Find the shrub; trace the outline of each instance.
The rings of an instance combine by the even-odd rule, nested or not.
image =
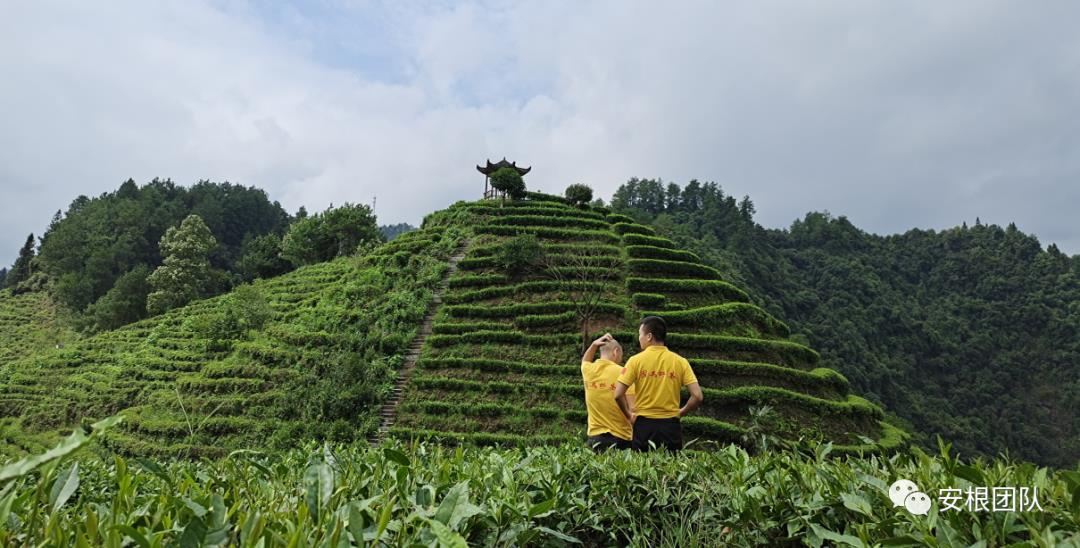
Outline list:
[[[666,238],[633,233],[627,233],[622,236],[622,240],[625,245],[641,245],[658,247],[672,249],[676,248],[675,243],[671,240]]]
[[[749,302],[750,298],[744,291],[726,282],[719,280],[678,279],[628,277],[626,281],[627,290],[634,292],[704,293],[712,293],[728,301]]]
[[[523,294],[560,291],[565,289],[566,284],[552,280],[540,280],[518,283],[520,284],[494,286],[476,290],[448,293],[443,295],[443,302],[449,304],[459,304]],[[609,286],[600,282],[580,282],[575,285],[574,289],[582,291],[601,291]]]
[[[593,196],[593,191],[589,186],[582,184],[572,184],[567,187],[565,191],[565,197],[570,205],[583,206],[592,200]]]
[[[537,237],[533,234],[523,234],[514,237],[504,242],[494,256],[496,265],[512,275],[516,275],[536,265],[541,258],[542,250]]]
[[[460,318],[509,318],[532,314],[556,314],[576,310],[576,303],[572,301],[548,301],[537,303],[521,303],[497,306],[479,305],[450,305],[443,308],[449,316]],[[597,307],[597,313],[608,314],[621,317],[624,313],[624,308],[620,305],[613,303],[599,303]]]
[[[475,226],[474,232],[478,234],[487,234],[512,236],[527,233],[536,235],[537,237],[572,241],[600,241],[610,243],[618,243],[620,238],[610,231],[590,230],[575,230],[545,227],[528,227],[486,224]]]
[[[689,262],[652,259],[631,259],[626,262],[630,270],[637,274],[663,274],[674,276],[696,277],[710,279],[718,279],[721,275],[716,269],[705,265]]]
[[[638,224],[619,222],[611,226],[613,230],[620,235],[632,233],[648,235],[654,235],[655,231],[650,227]]]
[[[628,255],[633,258],[639,258],[694,262],[699,262],[700,258],[695,254],[688,251],[654,246],[642,245],[627,245],[626,250]]]
[[[505,215],[492,218],[489,223],[495,225],[518,226],[526,227],[583,228],[598,230],[605,230],[609,228],[609,224],[605,221],[593,219],[567,216],[525,215]]]
[[[516,327],[512,324],[505,324],[493,322],[461,322],[459,323],[437,323],[433,325],[432,332],[436,334],[459,334],[480,331],[514,331]]]
[[[608,213],[605,217],[609,222],[616,223],[637,223],[632,217],[622,214],[612,213]]]
[[[525,196],[530,202],[537,203],[543,203],[547,202],[564,205],[566,204],[566,199],[563,197],[555,195],[532,191],[526,191]]]
[[[522,203],[508,203],[503,207],[499,207],[483,205],[477,205],[469,207],[468,211],[478,215],[490,215],[494,216],[519,215],[560,216],[598,220],[604,220],[605,216],[594,211],[571,208],[564,205],[553,206],[541,205],[529,202]]]
[[[633,293],[632,300],[634,305],[640,308],[649,307],[660,307],[664,305],[667,299],[665,295],[656,293]]]
[[[785,337],[789,335],[790,331],[787,325],[777,320],[759,307],[750,303],[734,302],[679,311],[651,312],[642,312],[643,316],[657,315],[663,317],[669,328],[674,327],[692,327],[705,326],[714,331],[721,331],[736,323],[751,323],[767,334],[779,337]]]
[[[477,275],[465,275],[449,278],[448,283],[449,287],[454,288],[494,285],[504,283],[508,280],[506,274],[479,274]]]

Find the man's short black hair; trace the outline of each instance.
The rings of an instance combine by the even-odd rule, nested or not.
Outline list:
[[[652,334],[654,341],[661,343],[666,343],[667,328],[666,323],[660,316],[648,316],[642,319],[641,324],[645,329],[646,332]]]

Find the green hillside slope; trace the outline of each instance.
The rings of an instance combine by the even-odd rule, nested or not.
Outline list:
[[[779,436],[791,439],[803,437],[833,441],[841,451],[871,451],[902,444],[906,435],[884,422],[882,409],[850,392],[847,380],[834,370],[818,367],[819,354],[788,339],[789,328],[752,303],[743,291],[721,280],[718,272],[627,217],[553,202],[530,201],[500,204],[492,202],[457,203],[442,220],[470,232],[468,251],[450,285],[415,372],[411,375],[391,433],[401,438],[420,437],[502,444],[532,444],[583,439],[586,417],[579,368],[582,338],[578,321],[583,294],[601,294],[587,332],[593,335],[611,329],[630,355],[637,351],[636,328],[640,316],[657,313],[669,321],[669,347],[689,358],[705,391],[705,404],[683,424],[688,438],[720,442],[739,441],[750,426],[750,407],[768,405],[778,414],[770,427]],[[499,253],[506,241],[523,233],[538,237],[546,258],[517,274],[509,275]]]
[[[9,290],[0,290],[0,368],[9,362],[76,340],[76,334],[58,319],[59,309],[45,292],[32,292],[15,295]]]
[[[377,428],[376,406],[385,398],[404,353],[446,268],[447,251],[457,246],[454,231],[418,231],[407,234],[361,258],[346,258],[310,266],[99,335],[61,349],[7,363],[0,370],[0,452],[12,455],[40,449],[87,418],[100,418],[126,409],[126,426],[104,438],[104,444],[123,453],[168,456],[217,456],[241,446],[290,446],[303,438],[361,439]]]
[[[763,426],[785,439],[812,438],[833,441],[840,451],[873,451],[902,444],[905,435],[882,421],[882,410],[854,394],[842,374],[819,366],[817,352],[790,340],[788,327],[748,301],[749,297],[691,254],[622,215],[538,200],[519,202],[462,202],[428,216],[423,227],[357,257],[318,264],[37,355],[17,359],[0,367],[0,453],[16,454],[39,450],[78,423],[125,411],[125,425],[102,438],[105,446],[125,454],[190,457],[219,456],[239,447],[288,447],[303,439],[353,440],[373,436],[379,427],[380,407],[387,399],[434,293],[449,271],[448,258],[465,243],[465,255],[450,278],[414,371],[405,369],[404,397],[392,413],[391,435],[493,444],[580,443],[586,419],[578,362],[583,337],[611,330],[631,356],[636,350],[636,324],[643,314],[660,314],[670,323],[669,346],[690,359],[705,391],[705,405],[684,423],[687,435],[705,447],[711,442],[735,442]],[[515,270],[504,244],[522,233],[535,235],[543,256]],[[768,405],[776,412],[771,421],[751,420],[751,408]],[[584,330],[579,319],[583,303],[593,301],[592,315]]]

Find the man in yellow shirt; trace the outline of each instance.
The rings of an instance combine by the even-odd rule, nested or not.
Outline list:
[[[585,388],[585,397],[588,414],[588,445],[595,451],[599,452],[610,448],[629,449],[631,445],[632,430],[629,420],[625,417],[612,396],[616,385],[616,381],[622,370],[622,346],[608,333],[593,342],[582,358],[581,370]],[[628,406],[633,409],[633,397],[634,390],[632,385],[627,392]],[[602,357],[593,362],[598,348]]]
[[[680,419],[698,407],[703,402],[703,394],[693,371],[686,359],[667,349],[666,344],[667,329],[662,317],[650,316],[643,319],[639,328],[639,345],[643,351],[630,358],[617,381],[614,397],[625,417],[632,425],[632,449],[639,451],[650,451],[650,441],[657,447],[664,447],[674,452],[682,449],[683,441]],[[632,385],[636,388],[635,408],[631,410],[626,399],[627,388]],[[683,386],[687,387],[690,397],[686,404],[680,408],[680,391]]]

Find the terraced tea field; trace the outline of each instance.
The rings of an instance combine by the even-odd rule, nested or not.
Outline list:
[[[376,435],[383,414],[389,436],[512,445],[581,442],[586,421],[579,367],[582,341],[611,330],[630,356],[637,351],[636,326],[642,315],[659,314],[669,322],[669,347],[690,359],[705,392],[705,404],[683,423],[687,435],[701,446],[740,441],[751,427],[751,408],[768,405],[777,412],[768,429],[785,439],[810,438],[835,442],[837,452],[873,451],[902,444],[904,434],[882,421],[882,410],[854,394],[842,374],[819,366],[817,352],[789,340],[789,329],[689,253],[627,217],[550,201],[462,202],[428,216],[422,228],[360,256],[314,265],[60,348],[20,357],[0,366],[0,452],[11,455],[39,451],[81,422],[124,412],[125,425],[101,438],[106,447],[123,454],[175,457],[219,456],[239,447],[290,447],[301,439],[359,440]],[[541,251],[524,265],[507,263],[506,243],[528,233]],[[406,359],[415,359],[415,369],[405,368],[403,386],[393,386]],[[20,306],[26,311],[41,309],[29,298]],[[464,252],[450,275],[449,257]],[[417,338],[429,311],[435,315]],[[434,290],[443,290],[440,302],[434,302]],[[18,309],[9,299],[3,310]]]
[[[36,292],[12,295],[10,290],[0,290],[0,367],[9,362],[56,346],[74,341],[78,336],[60,320],[57,308],[45,292]]]
[[[695,414],[683,421],[686,436],[700,439],[699,444],[737,442],[747,430],[750,407],[768,405],[777,411],[776,433],[788,439],[803,437],[832,441],[840,452],[874,451],[897,447],[905,434],[883,421],[883,410],[851,392],[847,380],[836,371],[819,366],[817,352],[789,340],[789,328],[752,303],[744,291],[721,280],[718,272],[628,217],[588,208],[580,209],[554,201],[456,203],[451,209],[456,223],[472,232],[465,257],[452,277],[415,372],[410,379],[391,434],[404,439],[417,437],[488,444],[530,445],[582,441],[586,419],[579,367],[582,344],[580,322],[582,298],[594,300],[588,336],[611,330],[629,356],[638,351],[636,330],[639,317],[651,314],[663,316],[669,325],[668,346],[689,359],[704,389],[705,402]],[[513,275],[499,262],[500,249],[509,238],[532,233],[542,244],[544,260]]]
[[[39,450],[82,421],[125,411],[125,426],[103,438],[103,445],[120,453],[177,457],[220,456],[237,447],[285,447],[309,437],[346,441],[364,438],[378,427],[377,407],[385,398],[405,350],[429,304],[434,286],[441,281],[450,251],[458,246],[456,231],[440,229],[408,233],[360,258],[344,258],[311,266],[179,309],[39,355],[12,361],[0,368],[0,427],[3,433],[2,453],[17,454]]]

